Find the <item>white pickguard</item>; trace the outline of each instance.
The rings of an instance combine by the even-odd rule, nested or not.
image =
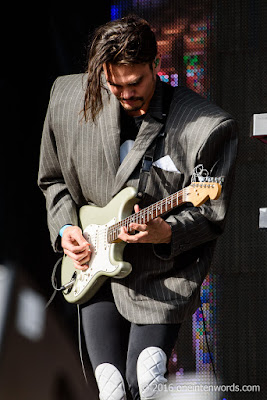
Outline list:
[[[103,275],[111,273],[115,271],[117,267],[110,262],[110,248],[112,245],[107,242],[107,233],[108,227],[115,223],[115,218],[114,218],[105,225],[100,225],[92,224],[87,226],[84,230],[83,235],[90,244],[91,256],[89,264],[89,268],[85,271],[77,271],[77,275],[76,280],[73,287],[74,296],[80,295],[83,290],[88,286],[96,274],[100,272]]]

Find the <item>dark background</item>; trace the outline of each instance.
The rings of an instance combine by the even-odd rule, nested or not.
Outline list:
[[[94,5],[77,4],[77,8],[73,11],[62,4],[62,9],[46,2],[38,7],[38,11],[29,7],[22,7],[15,12],[15,17],[9,18],[8,24],[3,28],[2,39],[3,48],[1,83],[3,107],[2,120],[5,126],[2,131],[1,158],[2,165],[1,206],[1,226],[4,227],[1,256],[2,261],[11,259],[18,265],[29,272],[46,291],[50,284],[50,273],[55,257],[50,246],[46,222],[45,201],[42,194],[37,186],[37,181],[40,144],[43,124],[49,99],[50,90],[54,80],[60,75],[83,72],[86,66],[87,46],[89,36],[97,26],[110,20],[110,10],[109,1]],[[14,15],[10,6],[8,15]]]
[[[240,131],[240,142],[235,185],[226,230],[219,242],[213,264],[212,271],[220,282],[220,290],[218,294],[217,328],[219,333],[217,366],[224,384],[261,384],[261,393],[226,393],[225,399],[264,399],[266,395],[266,316],[266,286],[267,232],[258,228],[259,207],[267,207],[267,145],[250,138],[250,123],[252,114],[267,111],[267,4],[265,0],[219,0],[209,2],[213,17],[209,73],[211,81],[211,99],[237,119]],[[37,178],[41,135],[51,86],[56,76],[85,71],[87,35],[97,26],[110,20],[111,0],[93,3],[89,2],[54,6],[48,2],[38,5],[38,9],[7,5],[2,16],[1,41],[2,68],[1,81],[2,116],[1,153],[1,186],[0,207],[1,244],[0,263],[15,266],[16,271],[34,284],[47,300],[51,293],[50,277],[53,266],[59,256],[52,253],[46,224],[45,201],[37,186]],[[65,304],[59,294],[51,309],[61,323],[66,335],[72,335],[75,341],[76,324],[75,307]],[[181,342],[178,346],[179,365],[186,365],[194,371],[194,357],[188,354],[192,346],[190,333],[191,325],[190,320],[181,331]],[[190,4],[200,7],[208,1],[166,1],[163,6],[173,13],[179,11],[174,4],[179,4],[180,10],[190,14]],[[150,10],[147,6],[142,8],[139,2],[124,1],[130,11],[134,10],[149,19]],[[160,21],[162,2],[158,1],[157,17]]]
[[[85,389],[78,349],[77,318],[76,307],[65,302],[61,294],[57,295],[51,306],[46,310],[45,327],[42,338],[36,342],[25,337],[18,331],[17,324],[18,310],[21,303],[20,295],[25,288],[30,288],[40,295],[46,303],[52,294],[51,275],[53,267],[59,256],[52,252],[46,221],[45,200],[37,185],[39,154],[42,131],[52,83],[60,75],[83,72],[86,66],[87,46],[89,36],[97,26],[110,20],[110,5],[109,1],[95,3],[91,2],[78,2],[74,5],[67,2],[47,2],[36,5],[6,4],[1,15],[1,81],[1,133],[0,156],[1,183],[0,190],[0,398],[4,400],[74,400],[88,398],[97,399],[98,395],[86,355],[84,357],[90,389]]]

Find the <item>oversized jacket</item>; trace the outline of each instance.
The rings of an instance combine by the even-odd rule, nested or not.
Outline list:
[[[158,79],[155,92],[132,149],[120,166],[120,106],[116,97],[107,90],[103,90],[103,107],[95,122],[85,122],[82,114],[86,76],[82,74],[58,77],[53,86],[42,137],[38,183],[46,198],[48,222],[52,245],[56,251],[60,251],[59,230],[66,224],[78,225],[78,211],[80,207],[89,203],[103,208],[124,186],[138,186],[140,163],[146,150],[160,132],[164,131],[164,135],[157,145],[156,160],[169,156],[175,167],[170,171],[153,165],[148,179],[145,199],[140,203],[141,207],[151,204],[189,185],[194,168],[200,164],[214,177],[224,177],[222,192],[219,200],[209,200],[200,207],[195,207],[190,203],[175,209],[164,217],[172,229],[171,244],[127,244],[124,251],[124,259],[129,261],[133,268],[131,274],[122,279],[112,279],[111,285],[116,305],[120,313],[131,322],[143,324],[170,323],[181,322],[195,311],[199,304],[200,287],[210,267],[216,241],[218,237],[223,231],[232,186],[237,148],[237,126],[231,116],[194,92],[184,87],[175,87],[167,117],[164,112],[163,88],[165,84]]]

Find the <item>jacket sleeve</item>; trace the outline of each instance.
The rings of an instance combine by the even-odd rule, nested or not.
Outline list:
[[[53,106],[53,100],[56,95],[56,89],[57,79],[52,87],[49,105],[44,124],[41,145],[38,180],[38,184],[46,198],[47,218],[48,225],[52,246],[55,251],[62,251],[59,234],[60,229],[67,224],[77,225],[78,221],[76,205],[69,192],[63,176],[57,152],[56,140],[53,129],[53,114],[52,110]]]
[[[217,238],[224,231],[225,219],[229,205],[233,180],[234,170],[237,151],[237,127],[234,119],[229,119],[222,122],[212,130],[210,134],[206,140],[199,149],[197,154],[196,165],[201,164],[210,171],[210,176],[224,178],[221,195],[218,200],[208,200],[206,203],[199,207],[188,205],[179,212],[179,207],[176,212],[166,218],[166,222],[171,226],[172,232],[172,237],[170,245],[154,245],[154,251],[156,255],[162,259],[170,259],[184,252],[192,249],[204,243],[209,242]]]

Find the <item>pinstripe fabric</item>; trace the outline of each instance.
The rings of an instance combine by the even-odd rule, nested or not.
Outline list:
[[[147,187],[147,194],[140,207],[146,206],[190,184],[191,175],[194,167],[200,163],[211,172],[212,176],[225,176],[225,181],[220,199],[216,201],[209,201],[198,209],[188,205],[179,208],[165,218],[172,228],[172,241],[170,245],[135,244],[125,246],[124,259],[129,260],[133,267],[132,273],[124,279],[112,281],[112,288],[116,304],[121,314],[130,321],[137,323],[176,323],[182,321],[193,313],[198,305],[200,286],[208,271],[217,237],[222,233],[230,195],[237,148],[237,127],[232,117],[185,87],[179,87],[175,90],[165,128],[165,137],[157,149],[157,159],[168,154],[181,173],[164,171],[153,166]],[[90,202],[102,207],[108,203],[112,197],[126,185],[137,186],[140,161],[147,148],[162,128],[164,120],[162,112],[162,83],[158,81],[155,93],[151,101],[149,110],[143,122],[133,147],[120,166],[119,163],[120,127],[119,104],[116,98],[104,91],[103,96],[104,106],[95,124],[89,122],[85,123],[80,113],[83,103],[83,74],[59,77],[53,85],[42,138],[38,183],[47,198],[48,224],[54,249],[59,251],[58,232],[62,226],[69,223],[77,225],[77,211],[79,207]]]

